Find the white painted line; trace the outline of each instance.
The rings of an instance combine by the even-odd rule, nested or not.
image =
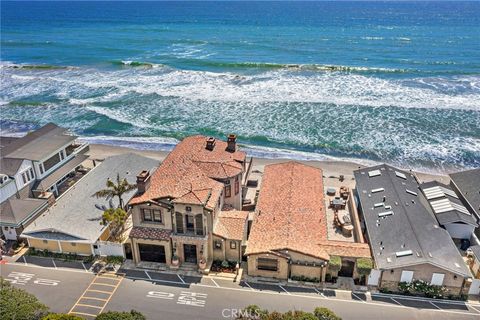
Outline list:
[[[291,293],[286,290],[283,286],[279,285],[278,285],[283,291],[290,295]]]
[[[249,288],[250,288],[250,290],[254,291],[254,289],[250,286],[248,282],[244,281],[245,285]]]
[[[325,298],[326,298],[324,294],[322,294],[324,293],[318,290],[319,289],[314,288],[315,291],[321,296]]]
[[[81,263],[85,271],[85,272],[89,272],[88,271],[84,263],[83,262]]]
[[[471,308],[480,313],[480,310],[476,308],[472,305],[470,305]]]
[[[443,309],[442,309],[436,305],[432,302],[430,301],[429,303],[438,309],[443,311]]]
[[[359,300],[366,303],[366,301],[362,299],[357,295],[353,292],[352,291],[352,295]]]
[[[431,299],[427,298],[415,297],[404,296],[400,295],[388,294],[376,293],[372,293],[372,296],[375,296],[389,298],[391,299],[393,297],[402,300],[409,300],[420,301],[429,302],[431,301],[435,303],[453,304],[458,305],[464,305],[468,304],[466,302],[449,300]]]
[[[144,272],[149,279],[149,280],[153,280],[152,279],[148,272],[146,271],[144,271]]]
[[[14,262],[10,263],[8,263],[8,265],[26,266],[30,268],[36,268],[53,270],[55,268],[49,267],[40,266],[24,263],[25,264]],[[56,270],[60,271],[73,272],[85,273],[84,271],[76,270],[72,269],[60,268]],[[90,271],[89,273],[91,273]]]
[[[178,273],[177,276],[183,284],[186,284],[183,278],[182,278]]]
[[[215,283],[217,282],[213,279],[211,277],[210,280],[214,283],[216,287],[221,287],[217,284],[219,283]]]
[[[57,267],[55,263],[54,259],[52,259],[52,262],[55,268],[56,270],[57,268]]]
[[[169,283],[173,284],[186,285],[186,283],[184,283],[176,281],[163,280],[157,279],[152,279],[150,280],[154,282],[165,283]],[[148,278],[136,277],[132,276],[128,276],[125,278],[135,280],[149,280]],[[214,288],[214,286],[207,286],[210,287]]]
[[[391,300],[401,306],[403,306],[403,305],[393,298],[390,298]]]
[[[26,265],[28,265],[26,260],[25,256],[22,256],[24,263],[24,265],[28,266]]]

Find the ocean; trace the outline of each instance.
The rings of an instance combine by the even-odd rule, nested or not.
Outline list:
[[[251,155],[264,157],[320,160],[325,159],[348,159],[364,163],[385,162],[402,167],[434,172],[447,172],[480,166],[480,2],[346,2],[229,2],[38,2],[15,2],[1,1],[1,58],[0,125],[2,134],[21,134],[50,122],[66,127],[88,141],[151,150],[169,150],[183,137],[194,134],[222,137],[236,132],[240,142]]]

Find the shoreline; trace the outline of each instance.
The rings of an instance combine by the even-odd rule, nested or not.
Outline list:
[[[354,170],[366,167],[366,165],[352,161],[342,160],[298,160],[286,158],[279,158],[273,159],[257,157],[254,157],[252,171],[257,170],[263,172],[265,165],[290,161],[295,161],[315,167],[321,168],[324,173],[324,177],[338,177],[343,174],[346,180],[352,180]],[[133,153],[161,161],[163,161],[170,151],[162,151],[142,150],[133,148],[103,144],[90,144],[90,149],[88,152],[91,160],[101,160],[110,156],[126,153]],[[443,183],[448,184],[450,179],[447,175],[438,173],[428,173],[412,170],[417,176],[421,182],[436,180]],[[247,152],[247,157],[252,157],[248,154]]]

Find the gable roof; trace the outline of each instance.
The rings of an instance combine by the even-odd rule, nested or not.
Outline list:
[[[266,165],[253,223],[247,245],[246,254],[272,253],[284,250],[294,251],[320,259],[329,260],[331,254],[337,254],[341,251],[335,246],[341,243],[344,256],[357,256],[370,257],[370,251],[368,245],[337,241],[329,241],[327,234],[327,222],[324,198],[323,177],[322,170],[296,162],[287,162],[278,164]]]
[[[31,218],[36,214],[47,208],[48,204],[47,200],[39,199],[27,198],[23,199],[19,199],[12,197],[5,201],[0,204],[0,225],[6,225],[13,226],[17,227]]]
[[[210,209],[215,207],[223,189],[223,184],[215,180],[229,178],[242,173],[246,156],[244,152],[236,150],[232,152],[228,151],[226,142],[217,140],[213,150],[206,149],[207,137],[199,135],[185,138],[169,154],[150,178],[150,185],[145,193],[132,199],[130,204],[135,204],[163,198],[173,198],[173,202],[202,205]]]
[[[420,187],[436,217],[441,226],[450,223],[465,223],[477,227],[476,219],[472,215],[463,205],[456,194],[449,186],[437,181],[430,181],[432,182],[422,183]]]
[[[462,197],[467,201],[466,205],[470,206],[470,210],[473,210],[479,220],[480,218],[480,168],[450,174],[451,182],[460,192]]]
[[[71,188],[57,199],[56,203],[40,216],[23,231],[22,236],[31,237],[41,237],[45,236],[45,232],[52,233],[61,238],[72,237],[85,242],[92,243],[96,241],[107,226],[99,224],[105,207],[108,208],[112,205],[118,207],[118,199],[114,198],[109,201],[102,198],[98,199],[92,195],[99,190],[104,189],[107,179],[115,181],[118,172],[121,178],[126,178],[128,182],[132,184],[136,183],[136,177],[139,172],[143,170],[151,170],[158,165],[158,161],[131,153],[108,157],[84,176]],[[123,195],[125,203],[138,191],[135,189]]]
[[[228,210],[230,211],[221,211],[217,216],[213,230],[213,234],[225,239],[243,241],[246,229],[246,224],[248,217],[248,211]]]
[[[471,275],[454,243],[447,231],[440,227],[423,194],[414,175],[384,164],[376,166],[354,171],[356,182],[356,189],[365,222],[370,244],[377,267],[381,269],[389,269],[425,263],[431,264],[465,277],[470,277]]]
[[[60,127],[52,123],[49,123],[39,129],[29,133],[23,137],[16,139],[10,139],[4,140],[9,143],[2,144],[1,152],[2,154],[2,158],[19,159],[25,159],[38,161],[43,159],[63,146],[75,140],[78,137],[68,134],[66,129]]]

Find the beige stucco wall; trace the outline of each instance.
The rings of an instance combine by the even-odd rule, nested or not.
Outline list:
[[[79,243],[75,243],[75,245],[72,244],[74,243],[69,242],[65,242],[61,241],[60,244],[63,252],[68,253],[76,253],[80,255],[91,255],[92,253],[92,248],[91,244]]]
[[[394,291],[398,289],[398,283],[400,282],[402,271],[413,271],[413,280],[423,280],[430,283],[433,273],[445,274],[443,282],[443,285],[447,287],[452,294],[458,294],[463,283],[464,279],[462,276],[457,276],[455,280],[455,274],[451,272],[445,270],[429,264],[422,264],[420,265],[410,266],[402,268],[393,269],[389,270],[385,270],[382,272],[381,283],[381,287],[387,288]]]
[[[224,203],[233,206],[235,209],[240,210],[242,209],[242,180],[243,176],[244,175],[240,174],[236,177],[238,177],[239,185],[239,190],[238,194],[235,194],[235,177],[228,179],[230,181],[231,191],[231,196],[227,198],[228,197],[224,197]],[[223,193],[225,194],[225,190]]]
[[[288,262],[286,258],[279,257],[271,254],[270,255],[264,254],[260,254],[256,255],[249,255],[247,259],[247,263],[248,267],[247,273],[249,276],[268,277],[279,279],[284,279],[284,280],[288,279]],[[256,265],[257,267],[257,259],[258,257],[276,259],[278,260],[278,271],[257,270]]]
[[[61,251],[58,245],[58,241],[56,240],[47,240],[46,243],[39,239],[30,239],[32,238],[28,239],[29,246],[34,248],[38,250],[45,250],[45,249],[52,252],[61,252]]]
[[[216,250],[214,245],[213,247],[213,259],[216,260],[226,260],[224,259],[231,261],[241,261],[241,241],[225,239],[222,238],[214,235],[213,238],[213,243],[216,241],[221,241],[222,243],[222,247],[219,251],[217,248]],[[236,243],[236,249],[231,249],[230,246],[230,242],[233,241]]]
[[[170,210],[166,208],[159,206],[153,204],[149,206],[146,204],[142,204],[132,207],[132,221],[134,226],[150,227],[155,228],[159,228],[171,230],[172,228],[172,219]],[[162,223],[148,222],[143,221],[143,218],[141,212],[141,208],[147,209],[160,210],[162,213]]]
[[[99,240],[103,241],[107,241],[110,236],[110,228],[108,227],[106,228],[105,228],[101,235],[100,234]]]
[[[211,254],[210,256],[208,251],[209,243],[210,238],[196,237],[189,237],[175,236],[171,238],[174,248],[176,243],[176,249],[175,251],[178,257],[180,262],[183,263],[185,259],[184,254],[184,249],[183,245],[185,244],[196,245],[197,263],[198,263],[202,257],[207,259],[211,259]]]
[[[291,277],[298,276],[302,276],[310,278],[314,278],[321,279],[321,275],[322,269],[320,266],[312,267],[314,266],[307,266],[303,265],[291,264]]]

